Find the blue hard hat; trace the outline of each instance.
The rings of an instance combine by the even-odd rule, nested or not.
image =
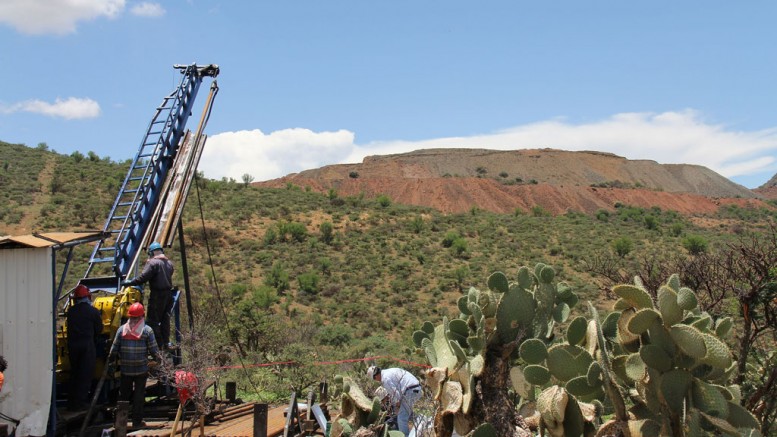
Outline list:
[[[163,250],[162,245],[158,242],[153,242],[148,248],[148,253],[152,255],[155,250]]]

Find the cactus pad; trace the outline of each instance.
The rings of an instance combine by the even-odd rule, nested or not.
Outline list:
[[[540,364],[548,357],[548,351],[545,343],[538,339],[533,338],[525,341],[520,345],[519,350],[520,357],[528,364]]]
[[[625,365],[625,371],[628,378],[634,381],[640,380],[644,377],[646,369],[645,364],[640,357],[639,353],[635,353],[629,355],[626,360]]]
[[[420,331],[415,331],[413,334],[413,341],[415,345],[419,348],[423,347],[422,345],[422,341],[424,338],[429,339],[429,335],[426,332],[418,330]]]
[[[732,402],[728,402],[728,408],[729,412],[727,420],[730,424],[737,428],[756,429],[761,429],[757,419],[746,409],[737,403]]]
[[[635,335],[640,335],[649,329],[656,321],[660,320],[661,316],[658,312],[651,308],[644,308],[636,312],[633,317],[631,317],[628,323],[627,328],[629,332]]]
[[[570,307],[567,303],[563,302],[553,308],[553,318],[556,322],[560,323],[564,323],[568,319],[570,312]]]
[[[593,361],[592,356],[584,349],[578,346],[567,345],[563,344],[558,344],[553,346],[548,350],[547,367],[551,374],[560,381],[565,382],[577,376],[585,375],[590,365]]]
[[[500,272],[493,272],[489,277],[487,282],[489,289],[499,292],[503,293],[507,292],[509,287],[508,280],[504,273]]]
[[[626,285],[617,285],[611,289],[612,291],[621,298],[628,302],[631,306],[637,309],[648,308],[653,308],[653,302],[649,294],[644,289],[631,285],[624,284]]]
[[[457,367],[458,360],[454,351],[451,347],[450,343],[445,334],[445,326],[447,323],[447,318],[444,318],[443,324],[437,326],[432,341],[435,353],[436,363],[435,367],[445,367],[451,370]]]
[[[621,315],[622,314],[616,311],[608,314],[605,319],[601,326],[602,332],[604,336],[611,339],[616,337],[617,333],[618,325],[618,321]]]
[[[728,416],[728,404],[724,396],[713,386],[698,379],[694,379],[692,385],[691,389],[693,405],[701,411],[712,416],[724,419]]]
[[[459,319],[452,319],[449,323],[449,327],[450,331],[455,333],[464,338],[470,335],[469,328],[465,320]]]
[[[686,287],[682,287],[677,293],[678,297],[678,304],[683,310],[690,311],[696,308],[698,304],[697,298],[694,292],[690,289]]]
[[[524,399],[530,398],[533,390],[532,384],[527,381],[524,372],[522,368],[518,366],[513,366],[510,371],[510,379],[513,387],[516,392]]]
[[[538,365],[527,365],[523,370],[523,374],[527,382],[531,384],[541,386],[547,383],[550,379],[550,373],[546,367]]]
[[[652,344],[645,344],[640,349],[639,354],[643,362],[649,367],[657,370],[661,372],[669,371],[673,366],[671,357],[660,347]]]
[[[702,333],[695,328],[685,325],[676,325],[671,328],[670,335],[680,349],[687,355],[692,358],[699,359],[703,359],[707,353],[707,348]]]
[[[705,345],[706,345],[707,353],[702,362],[718,369],[726,369],[732,364],[731,354],[728,346],[716,337],[710,334],[702,333]]]
[[[585,318],[581,316],[578,316],[570,322],[567,328],[566,334],[568,343],[572,345],[577,345],[581,343],[585,338],[587,327],[587,322]]]
[[[597,361],[593,361],[590,365],[586,374],[587,381],[588,385],[593,387],[597,387],[602,385],[602,378],[603,374],[601,365]]]
[[[434,325],[429,321],[425,321],[422,325],[421,330],[425,332],[430,335],[434,333],[434,329],[435,329]]]
[[[534,279],[530,270],[526,266],[522,266],[519,270],[517,276],[519,286],[524,289],[530,289],[533,285]]]
[[[535,314],[536,303],[532,295],[528,292],[517,287],[513,287],[503,297],[497,310],[497,332],[501,340],[506,343],[513,341],[520,335],[527,337],[531,337],[533,333],[532,324]]]
[[[469,302],[468,297],[469,296],[462,296],[457,299],[457,307],[462,315],[471,315],[471,312],[468,307]]]
[[[544,266],[541,270],[539,275],[538,275],[541,282],[547,284],[548,284],[552,283],[555,277],[555,272],[553,268],[549,266]]]
[[[628,429],[629,435],[636,437],[659,437],[661,434],[661,426],[656,422],[649,419],[644,419],[642,420],[628,421]]]
[[[461,406],[463,396],[462,391],[462,387],[460,383],[456,381],[447,381],[444,385],[440,396],[441,408],[444,412],[452,414],[458,412]]]
[[[565,385],[566,390],[571,394],[578,397],[584,397],[588,395],[597,391],[597,387],[593,387],[587,383],[587,376],[579,376],[569,380]]]
[[[540,413],[542,422],[548,430],[552,436],[564,434],[563,425],[566,410],[566,406],[570,397],[564,388],[554,385],[544,390],[537,399],[537,409]]]
[[[733,320],[729,317],[724,317],[716,321],[715,328],[715,333],[719,338],[723,339],[727,338],[733,325]]]
[[[683,317],[683,311],[677,303],[677,294],[671,287],[664,285],[659,290],[657,298],[659,310],[661,314],[663,322],[666,327],[670,327],[675,324],[680,322]]]
[[[572,288],[565,282],[561,282],[557,283],[557,289],[558,297],[561,301],[565,301],[568,298],[573,294]]]
[[[693,378],[688,371],[680,369],[673,369],[661,375],[660,384],[660,391],[661,395],[664,399],[665,404],[676,414],[682,414],[683,408],[684,400],[688,393]]]

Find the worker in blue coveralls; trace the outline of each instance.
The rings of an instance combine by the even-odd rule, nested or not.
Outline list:
[[[414,404],[420,399],[422,392],[422,388],[417,378],[408,371],[398,368],[392,368],[382,369],[376,366],[370,366],[367,371],[368,377],[381,383],[382,387],[386,389],[389,400],[394,407],[394,411],[398,411],[397,417],[398,425],[398,430],[402,432],[406,437],[409,433],[409,422],[413,412]]]
[[[122,282],[121,286],[135,286],[148,282],[150,291],[148,300],[147,323],[153,330],[160,347],[164,350],[170,346],[170,313],[173,303],[173,289],[172,278],[174,270],[173,264],[165,255],[161,243],[153,242],[148,249],[149,258],[146,262],[140,275],[132,279]]]

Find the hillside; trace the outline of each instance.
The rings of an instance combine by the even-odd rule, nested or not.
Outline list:
[[[768,199],[777,199],[777,173],[771,179],[761,186],[753,190],[756,194],[762,197]]]
[[[361,164],[332,165],[305,171],[278,179],[254,184],[258,186],[281,187],[291,183],[323,192],[333,189],[342,195],[365,195],[371,198],[383,193],[399,203],[431,207],[446,213],[465,212],[474,207],[498,213],[512,213],[518,208],[526,212],[537,205],[556,215],[570,211],[593,213],[600,209],[612,210],[616,204],[627,204],[646,208],[657,207],[687,214],[706,214],[716,212],[721,205],[764,206],[755,193],[702,166],[692,165],[659,164],[654,161],[626,159],[609,153],[593,152],[571,152],[551,149],[504,151],[476,149],[433,149],[393,155],[367,157]]]

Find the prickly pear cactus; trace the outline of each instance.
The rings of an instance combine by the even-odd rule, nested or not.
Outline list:
[[[720,433],[727,435],[756,435],[759,424],[753,415],[739,404],[739,386],[728,384],[735,367],[729,348],[724,341],[732,325],[730,318],[714,320],[710,314],[700,311],[695,293],[691,289],[681,286],[678,276],[674,274],[658,291],[655,304],[639,280],[633,284],[615,286],[612,291],[621,298],[615,304],[615,311],[600,325],[597,311],[590,305],[591,316],[597,323],[597,362],[603,371],[601,380],[612,403],[624,405],[623,393],[628,393],[634,404],[627,415],[622,411],[615,419],[601,427],[598,435],[607,435],[614,428],[631,430],[631,435],[649,435],[690,436]],[[574,392],[569,380],[567,390]]]
[[[331,420],[330,437],[342,437],[349,436],[361,428],[370,428],[380,435],[396,437],[396,433],[391,434],[383,424],[385,418],[385,414],[382,409],[380,399],[368,397],[354,380],[347,376],[337,375],[334,382],[341,385],[337,388],[340,394],[340,413]]]
[[[437,437],[450,436],[454,430],[460,435],[467,435],[485,424],[490,424],[500,436],[526,435],[526,430],[513,428],[512,423],[522,423],[507,389],[517,384],[529,390],[538,380],[547,379],[547,369],[537,365],[528,370],[529,377],[521,379],[525,372],[521,369],[511,369],[512,358],[517,357],[519,348],[525,345],[525,353],[538,363],[548,359],[547,343],[552,339],[555,323],[565,323],[578,300],[577,296],[566,283],[555,283],[555,272],[552,267],[539,263],[532,269],[521,267],[512,282],[501,272],[494,273],[488,278],[486,290],[472,288],[458,300],[459,317],[449,320],[446,316],[437,327],[428,322],[412,335],[414,343],[426,356],[433,369],[427,374],[427,382],[440,405],[456,405],[440,410],[439,415],[453,415],[453,421],[442,417],[435,418]],[[458,400],[459,392],[444,389],[451,382],[460,392],[460,404],[451,404],[449,397],[453,392]],[[558,358],[554,350],[553,359]]]

